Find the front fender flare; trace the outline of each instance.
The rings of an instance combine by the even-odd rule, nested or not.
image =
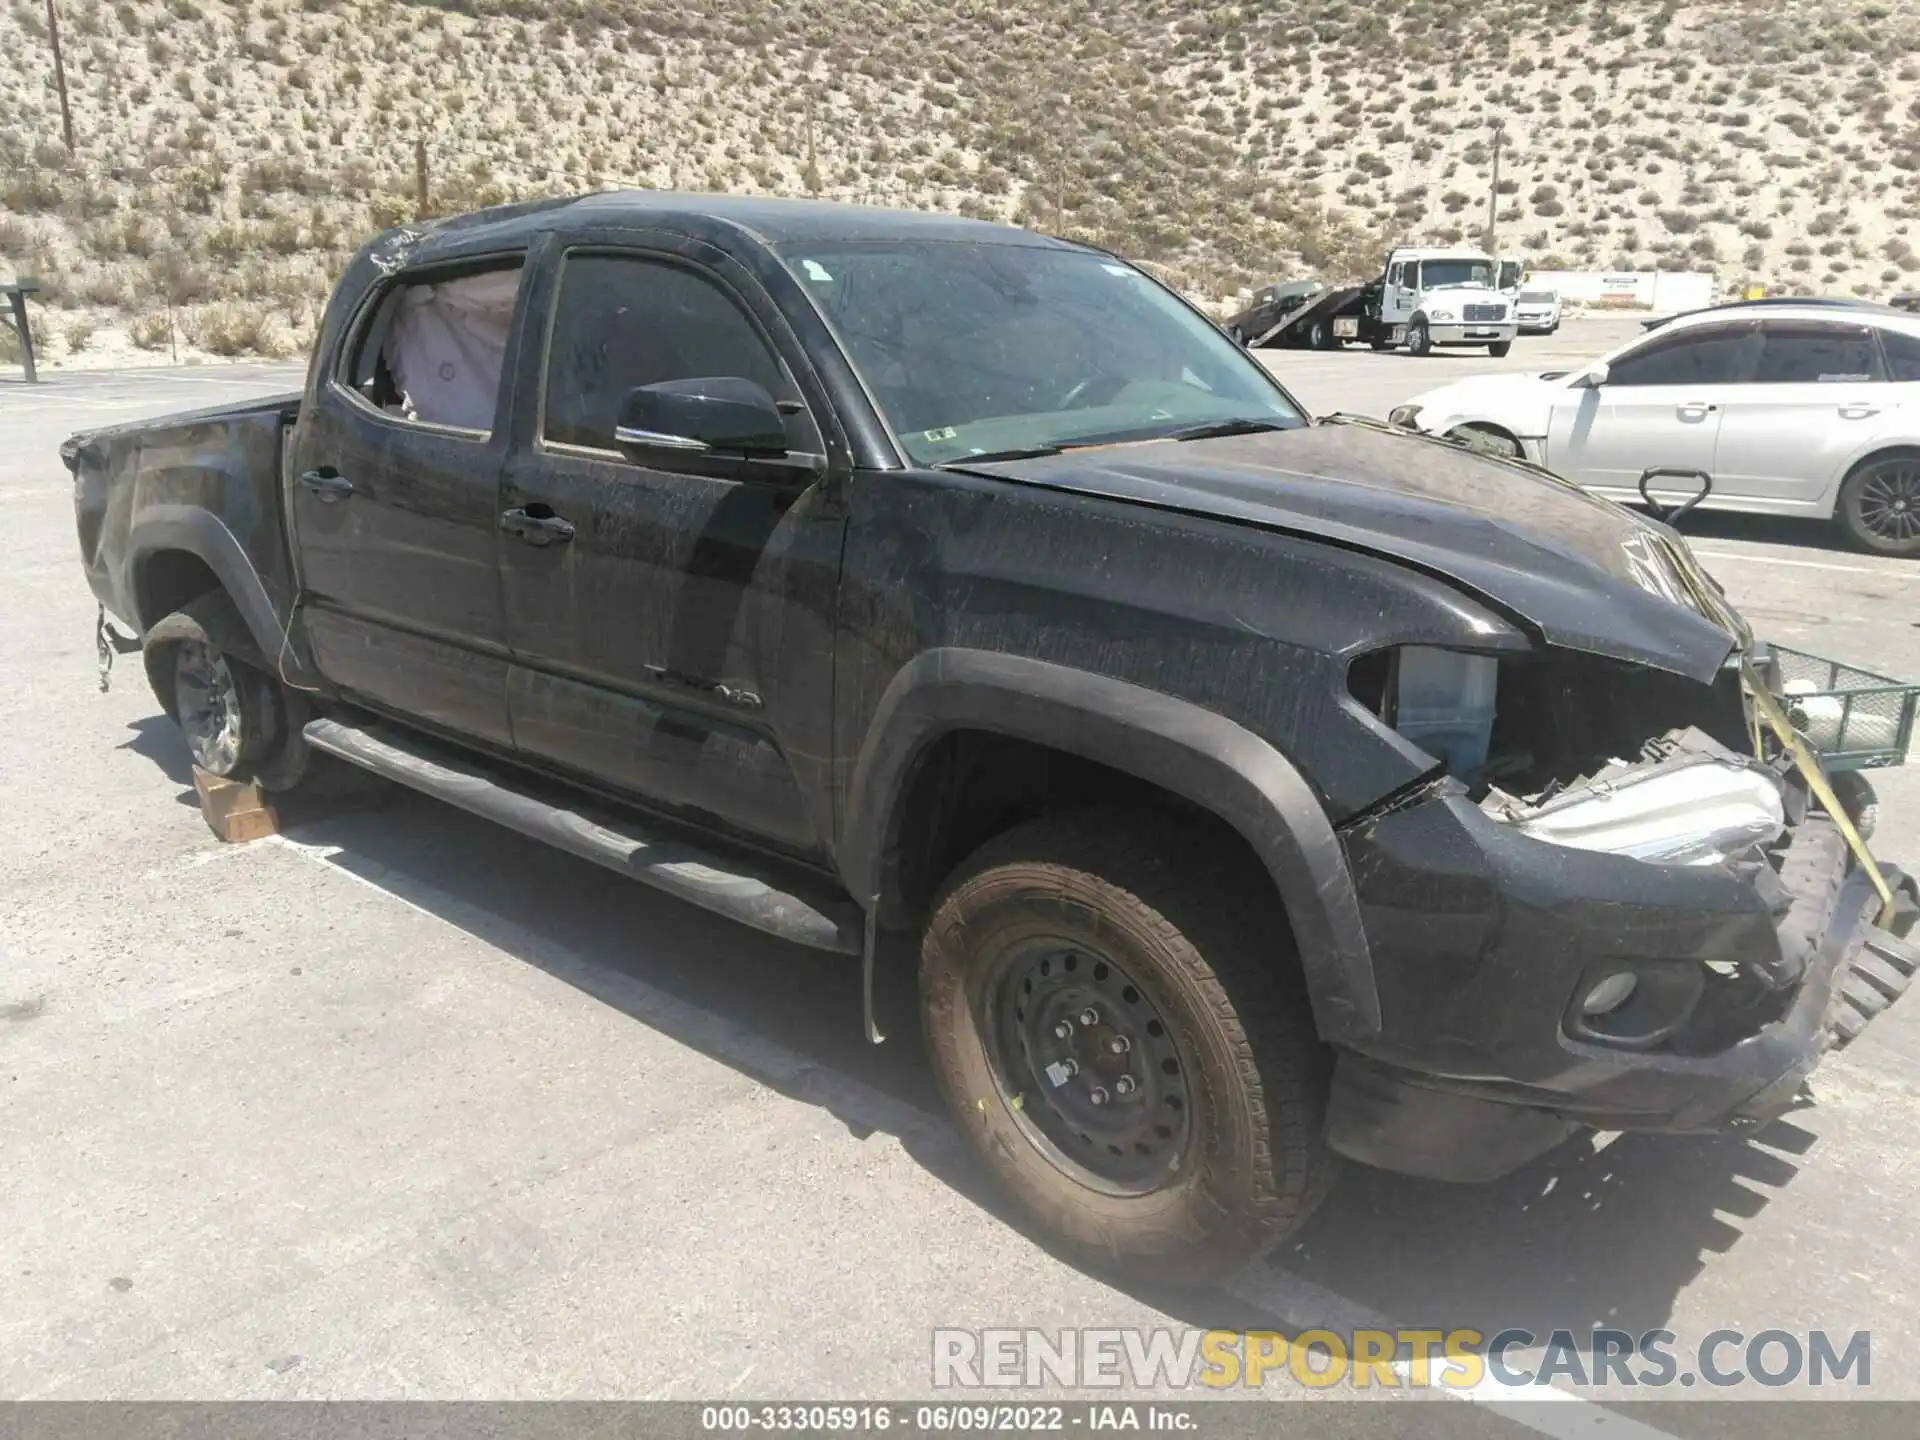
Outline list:
[[[1230,825],[1250,844],[1271,875],[1291,918],[1321,1038],[1351,1043],[1379,1033],[1380,1003],[1359,902],[1339,839],[1312,789],[1287,757],[1242,725],[1189,702],[1120,680],[1024,657],[960,648],[938,648],[923,653],[899,671],[882,696],[856,762],[838,854],[844,879],[864,904],[884,895],[898,838],[899,806],[916,760],[939,735],[958,729],[981,730],[1037,743],[1125,772],[1188,800]]]

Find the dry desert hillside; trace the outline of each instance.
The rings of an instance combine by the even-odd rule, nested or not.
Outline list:
[[[415,215],[423,159],[429,209],[440,213],[526,196],[625,184],[831,196],[1003,218],[1089,239],[1158,265],[1189,292],[1220,305],[1279,273],[1357,273],[1402,235],[1478,238],[1486,222],[1495,126],[1504,130],[1497,245],[1536,266],[1683,267],[1800,290],[1874,295],[1920,286],[1920,0],[1787,0],[1683,6],[1639,0],[1311,0],[1211,5],[1184,0],[371,0],[59,0],[76,145],[64,146],[43,0],[0,1],[0,269],[41,279],[55,358],[148,352],[289,353],[301,347],[340,259],[372,230]]]

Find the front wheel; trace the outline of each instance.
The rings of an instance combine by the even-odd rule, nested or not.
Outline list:
[[[1505,432],[1490,426],[1472,424],[1458,427],[1448,433],[1448,438],[1484,453],[1515,459],[1524,458],[1524,452],[1517,439]]]
[[[1512,347],[1512,341],[1490,343],[1488,349],[1490,356],[1496,359],[1505,358],[1510,354]]]
[[[1427,323],[1424,319],[1415,319],[1410,325],[1407,332],[1407,345],[1410,353],[1417,357],[1424,357],[1430,354],[1432,349],[1431,335]]]
[[[1836,516],[1849,539],[1858,547],[1876,553],[1900,557],[1920,557],[1920,452],[1902,452],[1870,460],[1859,467],[1842,484]]]
[[[1330,1061],[1317,1036],[1284,916],[1263,868],[1214,834],[1116,812],[1087,811],[1042,817],[987,843],[947,883],[925,935],[920,973],[923,1016],[935,1070],[962,1132],[1027,1215],[1083,1265],[1179,1284],[1206,1284],[1231,1274],[1302,1224],[1326,1191],[1336,1164],[1321,1142]]]

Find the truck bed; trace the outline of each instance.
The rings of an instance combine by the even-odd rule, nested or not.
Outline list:
[[[61,447],[61,456],[74,476],[76,521],[83,563],[90,588],[108,612],[138,635],[206,586],[209,574],[228,587],[256,635],[280,631],[293,599],[292,565],[286,548],[281,479],[283,445],[302,403],[297,393],[100,429],[71,436]]]

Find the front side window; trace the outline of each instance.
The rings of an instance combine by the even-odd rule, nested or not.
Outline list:
[[[927,466],[1005,452],[1168,437],[1184,430],[1236,422],[1286,429],[1306,420],[1262,368],[1221,331],[1139,270],[1098,253],[1001,244],[934,241],[889,241],[790,246],[782,257],[829,323],[908,458]]]
[[[1881,334],[1890,380],[1903,383],[1920,382],[1920,337],[1903,331],[1883,330]]]
[[[1758,344],[1757,332],[1751,324],[1710,329],[1697,329],[1661,335],[1610,364],[1608,386],[1698,385],[1742,383],[1751,380]]]
[[[1788,384],[1823,384],[1876,381],[1882,378],[1878,348],[1873,331],[1863,326],[1770,322],[1765,327],[1761,356],[1755,378],[1757,383]]]
[[[679,265],[632,256],[587,253],[567,256],[551,326],[542,433],[547,442],[616,451],[614,433],[628,395],[639,387],[672,380],[732,377],[754,380],[778,400],[792,391],[778,360],[750,318],[716,282]]]
[[[505,354],[512,327],[523,266],[517,261],[487,269],[401,281],[382,297],[353,348],[348,383],[366,401],[390,415],[415,423],[487,433],[493,428],[500,395]]]

